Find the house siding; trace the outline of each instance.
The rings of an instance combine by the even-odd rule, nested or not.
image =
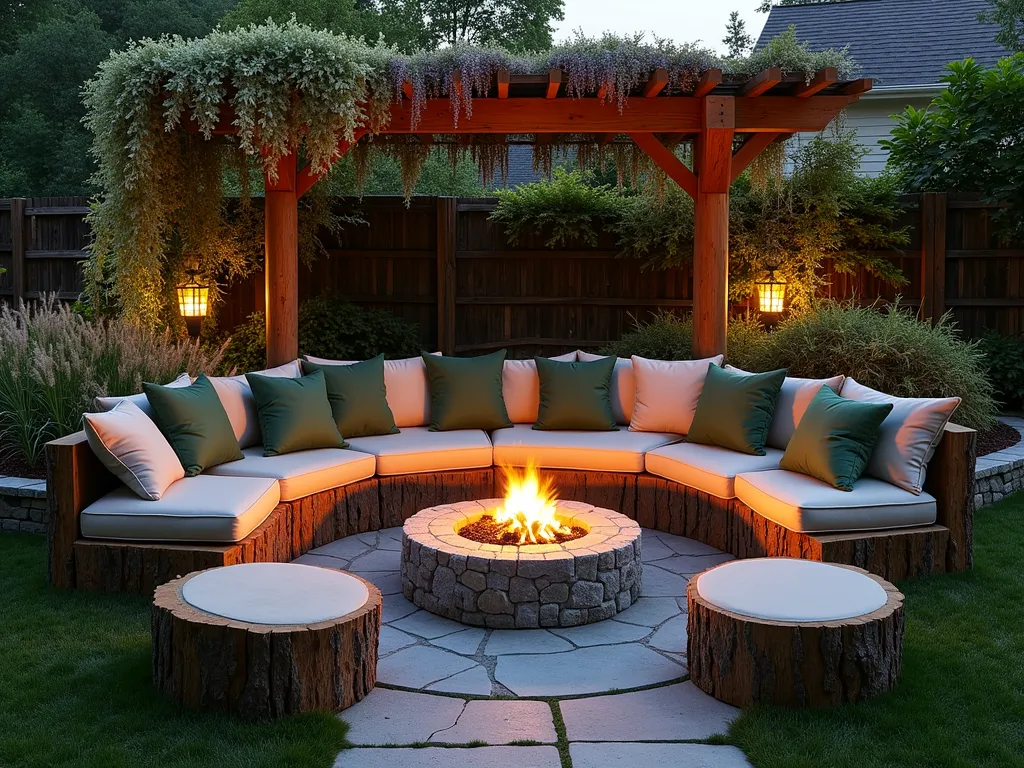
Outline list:
[[[843,113],[844,129],[855,130],[857,134],[857,141],[866,151],[859,168],[859,174],[873,177],[882,173],[885,169],[889,153],[879,142],[890,137],[896,122],[891,116],[902,111],[909,105],[922,110],[930,103],[931,99],[927,97],[901,98],[863,98],[851,106]],[[806,140],[816,134],[810,133],[799,134],[800,140]]]

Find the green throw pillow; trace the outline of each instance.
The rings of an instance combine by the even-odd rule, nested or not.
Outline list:
[[[787,371],[783,369],[759,374],[740,374],[726,370],[714,364],[710,364],[698,402],[691,427],[687,435],[687,442],[714,445],[751,455],[764,456],[767,437],[779,396]]]
[[[609,395],[611,380],[616,361],[616,357],[612,356],[591,362],[575,362],[559,361],[542,357],[535,357],[540,383],[540,401],[538,417],[532,429],[543,430],[569,430],[612,431],[618,429],[614,416]]]
[[[843,491],[852,491],[854,483],[863,473],[877,440],[881,424],[893,408],[891,403],[870,403],[842,398],[827,386],[822,386],[812,400],[800,421],[780,463],[781,468],[815,477]]]
[[[272,377],[249,373],[246,377],[255,399],[263,440],[264,456],[275,456],[303,450],[323,448],[348,448],[338,429],[328,399],[324,373],[319,370],[300,378]]]
[[[502,373],[506,352],[502,350],[488,355],[470,358],[447,357],[423,354],[430,388],[430,431],[440,431],[467,429],[481,429],[490,430],[511,426],[502,393]]]
[[[380,355],[367,361],[344,365],[323,365],[306,361],[300,361],[303,375],[322,370],[325,378],[327,394],[338,430],[344,438],[394,434],[399,432],[387,401],[384,374],[384,356]]]
[[[211,381],[203,374],[191,386],[174,388],[145,382],[142,387],[152,409],[154,420],[176,453],[188,477],[196,476],[206,469],[243,458],[229,418]]]

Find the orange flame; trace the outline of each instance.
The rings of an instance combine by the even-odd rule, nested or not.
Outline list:
[[[505,490],[504,506],[494,511],[495,522],[506,525],[508,530],[520,536],[519,545],[553,543],[557,534],[571,534],[572,530],[560,522],[556,516],[557,496],[549,480],[542,480],[535,465],[531,462],[524,468],[502,467]]]

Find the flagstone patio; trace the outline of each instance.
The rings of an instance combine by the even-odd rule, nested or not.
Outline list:
[[[740,749],[697,742],[725,732],[739,711],[704,694],[686,680],[686,585],[689,577],[733,557],[703,544],[666,533],[642,531],[643,590],[639,601],[613,618],[581,627],[528,630],[491,630],[463,625],[417,608],[402,596],[400,575],[401,527],[341,539],[302,556],[296,562],[348,570],[378,585],[384,597],[377,689],[343,714],[354,748],[338,755],[337,768],[441,768],[445,766],[555,768],[562,766],[559,748],[567,746],[574,768],[600,768],[654,764],[732,768],[749,765]]]

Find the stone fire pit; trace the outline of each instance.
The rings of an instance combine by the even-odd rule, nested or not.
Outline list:
[[[478,543],[457,534],[460,529],[501,506],[502,500],[493,499],[426,508],[407,520],[403,530],[401,569],[404,595],[417,606],[468,625],[495,628],[569,627],[600,621],[628,608],[640,596],[642,575],[640,526],[634,521],[614,511],[579,502],[557,501],[558,515],[566,525],[588,528],[586,536],[563,543],[515,546]]]

